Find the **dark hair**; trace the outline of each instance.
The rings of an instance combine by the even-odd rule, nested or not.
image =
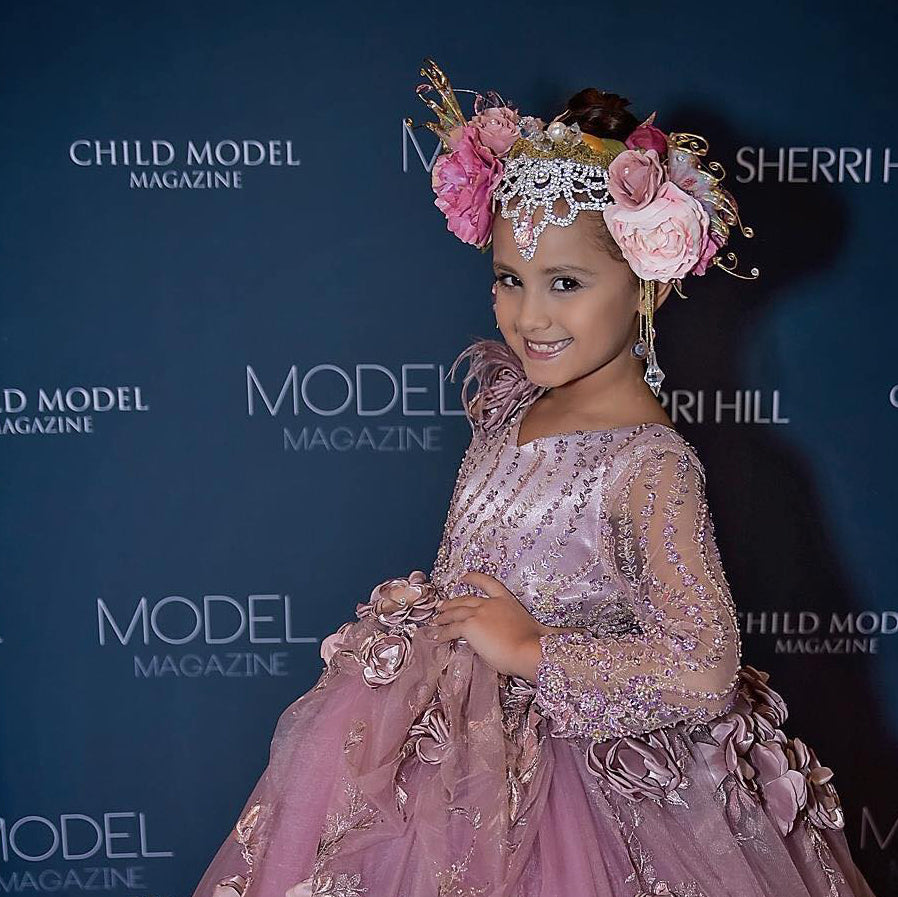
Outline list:
[[[567,101],[565,113],[561,121],[568,125],[577,123],[582,131],[597,137],[613,138],[622,142],[637,128],[640,122],[627,108],[630,104],[629,100],[617,94],[598,90],[591,87],[577,92]],[[586,213],[596,222],[595,235],[599,245],[622,263],[627,264],[618,245],[611,236],[599,212]],[[637,279],[635,273],[632,278]]]
[[[639,124],[638,119],[625,108],[631,104],[629,100],[617,94],[597,90],[596,88],[586,88],[573,95],[566,104],[567,112],[563,119],[564,123],[570,125],[576,122],[584,132],[600,137],[613,138],[623,142]]]

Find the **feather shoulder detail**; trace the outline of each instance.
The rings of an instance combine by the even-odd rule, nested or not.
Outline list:
[[[466,359],[470,362],[462,383],[461,398],[465,413],[473,430],[478,427],[487,432],[499,429],[515,414],[547,391],[548,387],[538,386],[528,379],[519,358],[503,340],[478,339],[458,355],[449,371],[451,382],[455,382],[455,376],[461,362]],[[475,379],[479,383],[473,395],[469,395],[469,390]]]

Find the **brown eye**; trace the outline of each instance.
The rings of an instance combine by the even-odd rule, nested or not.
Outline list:
[[[504,275],[495,275],[494,282],[503,287],[511,287],[515,285],[504,282],[506,278],[516,279],[514,275],[506,274]]]
[[[561,292],[573,292],[580,288],[581,286],[580,282],[571,277],[558,277],[553,283],[553,288],[555,283],[564,282],[570,286],[558,290]]]

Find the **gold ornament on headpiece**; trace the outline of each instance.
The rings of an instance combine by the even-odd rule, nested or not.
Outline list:
[[[715,212],[710,221],[710,231],[720,236],[722,246],[727,244],[731,227],[737,227],[742,235],[747,238],[754,238],[754,230],[750,227],[743,225],[734,198],[720,183],[726,174],[724,167],[718,161],[707,161],[707,169],[703,168],[700,158],[706,156],[709,148],[708,141],[702,136],[686,132],[668,134],[668,155],[673,160],[678,152],[691,154],[691,163],[697,178],[707,185],[707,191],[712,200]],[[725,257],[729,263],[728,267],[717,254],[708,262],[708,267],[715,266],[727,273],[744,280],[753,280],[758,278],[760,273],[758,267],[752,267],[747,275],[735,272],[738,261],[735,253],[728,251]],[[685,297],[681,291],[679,282],[675,282],[675,287],[680,295]]]

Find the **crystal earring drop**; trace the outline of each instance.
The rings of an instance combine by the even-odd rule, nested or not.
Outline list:
[[[647,363],[644,379],[657,398],[665,375],[658,365],[654,346],[655,332],[653,324],[654,308],[656,295],[655,290],[655,281],[646,281],[640,278],[640,335],[632,350],[635,357],[644,357]],[[637,354],[637,347],[641,347],[641,354]]]

